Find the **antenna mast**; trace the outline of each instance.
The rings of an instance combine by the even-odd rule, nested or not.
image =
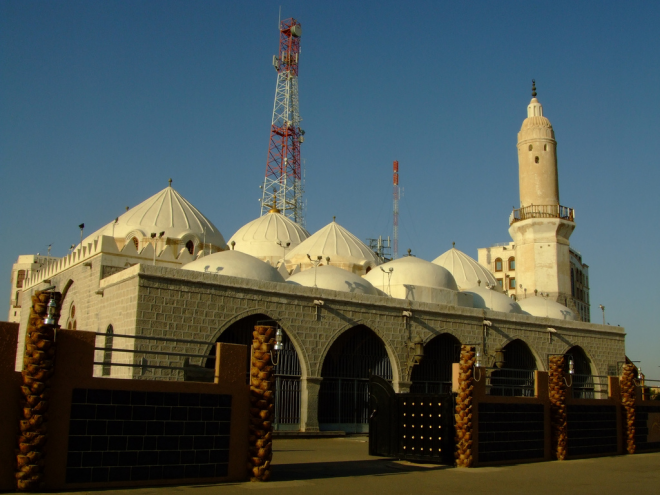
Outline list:
[[[261,203],[261,215],[268,213],[273,207],[274,201],[277,201],[276,207],[283,214],[304,227],[303,202],[303,176],[301,169],[300,146],[304,140],[304,132],[300,127],[298,91],[298,67],[300,51],[301,24],[297,20],[290,18],[280,22],[279,54],[273,57],[273,64],[278,74],[271,127],[269,147]]]
[[[399,206],[399,162],[394,160],[393,165],[393,259],[398,259],[398,228]]]

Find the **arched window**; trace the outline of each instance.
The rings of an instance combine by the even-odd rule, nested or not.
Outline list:
[[[112,325],[109,325],[106,331],[103,359],[102,376],[110,376],[111,374],[112,351],[113,345],[113,334],[114,334]]]
[[[134,236],[131,240],[133,243],[136,249],[136,251],[139,247],[139,243],[137,238],[135,237]]]
[[[537,163],[539,163],[539,158],[537,155],[535,158],[535,163],[539,164]]]
[[[510,257],[508,261],[508,269],[511,271],[515,270],[515,257]]]
[[[495,271],[497,272],[502,271],[503,267],[502,260],[501,258],[497,258],[495,261]]]
[[[192,240],[190,240],[185,244],[186,248],[191,255],[193,254],[194,250],[194,244]]]
[[[547,144],[545,144],[544,147],[544,151],[547,151]]]
[[[17,276],[16,288],[21,288],[23,287],[23,283],[26,276],[26,271],[24,270],[19,270]]]
[[[76,309],[74,304],[72,304],[70,308],[70,318],[75,318],[76,313]]]

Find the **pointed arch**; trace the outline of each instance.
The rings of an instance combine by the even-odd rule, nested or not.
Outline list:
[[[452,380],[452,364],[459,362],[460,354],[460,341],[453,335],[449,333],[444,333],[435,336],[426,343],[424,347],[424,357],[419,365],[413,367],[411,378],[412,384],[410,390],[411,393],[432,393],[443,394],[451,392]]]

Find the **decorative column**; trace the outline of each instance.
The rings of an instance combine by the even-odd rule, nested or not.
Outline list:
[[[558,460],[565,460],[567,453],[567,443],[568,437],[566,401],[567,387],[565,370],[566,360],[565,356],[555,355],[549,357],[549,374],[548,372],[551,425],[551,448],[552,454]]]
[[[309,376],[301,378],[301,408],[300,427],[301,431],[312,432],[319,432],[318,411],[318,403],[321,383],[323,379],[322,377],[313,377]]]
[[[254,326],[250,376],[250,403],[249,450],[247,467],[251,481],[268,481],[271,476],[273,418],[274,412],[274,393],[272,389],[274,383],[271,353],[275,340],[275,328],[270,326]]]
[[[461,348],[459,366],[458,391],[456,402],[455,416],[456,422],[456,435],[455,439],[456,443],[455,458],[458,467],[469,467],[473,464],[472,449],[472,409],[474,380],[473,373],[473,367],[475,363],[475,348],[472,346],[462,345]]]
[[[628,454],[634,454],[636,449],[635,442],[635,410],[636,388],[635,380],[637,377],[637,372],[636,367],[632,364],[624,364],[623,369],[622,376],[620,380],[621,400],[625,410],[624,432],[626,443],[626,449]]]
[[[58,327],[60,294],[40,291],[36,291],[32,298],[32,303],[28,324],[22,374],[23,382],[21,389],[23,396],[23,417],[20,421],[20,434],[18,438],[18,445],[16,477],[18,491],[36,491],[42,487],[45,454],[44,449],[47,439],[47,424],[45,414],[48,408],[49,398],[50,378],[54,370],[55,344],[55,332]],[[48,324],[44,321],[48,315]],[[51,307],[49,316],[49,302]]]

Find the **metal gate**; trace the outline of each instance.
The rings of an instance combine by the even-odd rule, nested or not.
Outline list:
[[[372,376],[369,381],[369,455],[396,457],[400,459],[412,460],[442,464],[453,464],[455,447],[453,417],[453,394],[396,394],[387,380],[377,376]]]

